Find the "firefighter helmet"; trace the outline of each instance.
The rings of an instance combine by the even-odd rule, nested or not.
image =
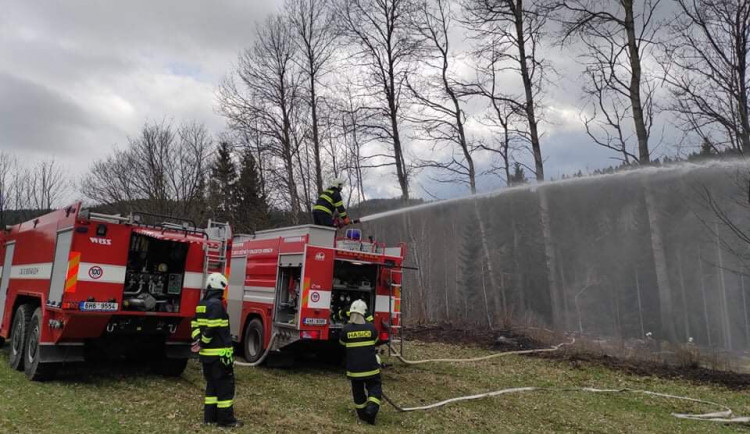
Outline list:
[[[363,316],[363,318],[366,314],[367,306],[365,302],[361,300],[355,300],[351,305],[350,309],[350,313],[357,313]]]
[[[206,281],[206,289],[211,290],[224,290],[228,285],[227,278],[222,274],[217,272],[209,275]]]
[[[346,180],[344,178],[340,177],[336,177],[331,180],[331,187],[334,187],[340,189],[346,184]]]

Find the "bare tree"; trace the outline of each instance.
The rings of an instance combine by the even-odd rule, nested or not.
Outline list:
[[[12,205],[13,201],[13,188],[12,183],[14,174],[13,172],[17,164],[15,159],[12,154],[5,152],[0,152],[0,231],[5,227],[6,217],[6,213]]]
[[[493,130],[500,130],[489,140],[479,141],[478,148],[488,152],[500,160],[493,163],[487,173],[501,172],[501,176],[508,186],[512,185],[511,167],[513,163],[520,165],[517,161],[513,161],[512,155],[517,149],[530,144],[530,134],[522,121],[527,117],[523,106],[503,95],[499,85],[503,81],[501,76],[507,69],[503,66],[504,56],[504,48],[495,43],[484,47],[476,53],[477,62],[475,66],[476,74],[476,81],[463,86],[462,92],[466,94],[475,95],[486,99],[488,103],[487,111],[480,121]]]
[[[145,124],[138,137],[130,139],[127,148],[115,151],[112,155],[102,160],[95,162],[89,174],[84,178],[81,188],[85,196],[94,201],[120,212],[129,212],[135,207],[142,211],[185,217],[201,220],[204,215],[204,202],[212,141],[204,125],[192,123],[183,125],[176,129],[170,124],[165,123],[157,124]]]
[[[298,179],[299,171],[294,169],[299,161],[297,157],[303,132],[297,131],[300,107],[300,73],[295,64],[296,46],[289,20],[280,16],[272,16],[258,31],[254,46],[241,54],[235,74],[224,81],[219,89],[219,104],[221,112],[228,120],[231,128],[261,137],[264,155],[274,160],[266,166],[267,172],[265,183],[272,182],[280,187],[291,209],[292,223],[298,223],[302,207],[298,190]]]
[[[333,10],[332,0],[289,0],[288,11],[296,36],[296,41],[301,59],[299,64],[307,79],[306,97],[310,107],[313,154],[315,165],[315,184],[318,194],[323,190],[323,173],[321,161],[321,144],[319,128],[319,104],[318,87],[321,80],[327,71],[327,67],[332,59],[336,45],[337,35]]]
[[[670,85],[674,99],[671,109],[680,116],[686,128],[696,133],[706,142],[726,144],[731,149],[745,153],[750,152],[750,104],[748,100],[750,85],[750,3],[744,0],[675,0],[679,8],[678,16],[671,26],[671,34],[666,45],[666,54],[662,60],[665,81]],[[719,132],[725,139],[712,139],[712,132]]]
[[[348,39],[355,47],[355,60],[366,72],[365,86],[370,90],[374,106],[369,109],[376,113],[365,126],[369,132],[392,146],[391,165],[396,166],[396,173],[404,201],[409,198],[409,170],[405,157],[400,121],[405,80],[419,48],[418,40],[414,36],[408,22],[408,16],[414,10],[415,0],[341,0],[337,7],[340,13],[339,18]]]
[[[424,74],[426,78],[423,83],[413,83],[407,80],[407,84],[421,110],[420,115],[413,120],[418,127],[421,139],[432,143],[432,152],[436,151],[438,146],[449,146],[450,157],[445,161],[430,159],[422,162],[420,166],[438,169],[449,174],[447,178],[438,179],[447,182],[459,182],[468,184],[472,194],[476,194],[476,170],[472,153],[475,149],[469,142],[465,129],[466,115],[462,107],[460,85],[451,75],[451,65],[454,60],[449,37],[452,27],[453,16],[450,5],[451,0],[421,0],[413,17],[413,24],[426,49],[422,60],[432,73]]]
[[[363,125],[366,121],[367,113],[363,100],[356,93],[354,87],[350,81],[344,85],[340,98],[338,112],[341,118],[341,128],[345,145],[347,166],[346,172],[348,177],[349,183],[352,187],[352,193],[356,193],[358,204],[366,200],[364,190],[364,178],[367,171],[366,163],[367,159],[361,149],[372,140],[372,136],[365,134]],[[353,195],[349,194],[350,203]]]
[[[525,114],[535,167],[536,180],[544,180],[544,171],[538,127],[539,119],[538,106],[542,91],[545,64],[539,55],[538,51],[548,17],[548,9],[542,0],[463,0],[466,24],[472,28],[477,39],[483,42],[477,51],[496,50],[510,65],[507,70],[520,76],[523,86],[523,95],[509,93],[497,98],[512,105]]]
[[[643,62],[651,56],[654,36],[659,26],[655,19],[661,0],[622,0],[615,2],[603,2],[596,0],[562,0],[555,5],[562,11],[561,19],[564,33],[563,43],[575,36],[579,38],[586,50],[583,57],[589,84],[583,88],[594,104],[594,114],[601,118],[585,120],[587,131],[597,144],[612,149],[621,154],[624,161],[633,160],[641,164],[648,164],[650,160],[649,136],[654,116],[653,96],[655,89],[653,81],[643,70]],[[627,149],[628,132],[623,122],[628,118],[632,119],[636,137],[638,152],[637,157]]]
[[[58,205],[59,200],[63,197],[66,187],[65,182],[66,182],[64,172],[60,166],[54,159],[38,162],[30,172],[29,197],[30,203],[33,208],[37,210],[51,210],[54,206]]]

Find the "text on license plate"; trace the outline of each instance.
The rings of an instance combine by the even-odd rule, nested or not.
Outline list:
[[[303,320],[303,324],[306,325],[314,325],[319,326],[326,325],[328,321],[324,318],[304,318]]]
[[[82,311],[118,311],[118,303],[112,302],[81,302],[78,308]]]

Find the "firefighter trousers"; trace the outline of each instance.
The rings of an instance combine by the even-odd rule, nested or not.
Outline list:
[[[314,224],[317,225],[330,227],[334,227],[333,218],[331,214],[326,213],[322,211],[313,211],[313,216]]]
[[[206,383],[207,381],[204,402],[204,423],[217,423],[220,425],[230,424],[236,421],[233,409],[233,401],[235,390],[235,382],[232,365],[226,365],[217,359],[216,361],[208,362],[203,362],[203,372]]]
[[[376,416],[380,408],[382,396],[381,374],[372,377],[361,379],[351,379],[352,393],[356,410],[359,418],[371,424],[374,424]]]

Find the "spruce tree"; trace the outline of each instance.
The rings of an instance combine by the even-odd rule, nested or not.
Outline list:
[[[268,207],[266,199],[262,193],[257,165],[254,157],[250,149],[246,149],[241,153],[240,160],[240,171],[236,191],[235,202],[237,206],[235,225],[238,232],[250,232],[265,227],[268,223]]]
[[[234,223],[237,206],[236,200],[237,178],[237,170],[234,162],[232,158],[232,152],[231,145],[226,142],[221,142],[217,148],[216,156],[211,167],[209,185],[209,198],[208,202],[211,207],[210,213],[215,220]]]

